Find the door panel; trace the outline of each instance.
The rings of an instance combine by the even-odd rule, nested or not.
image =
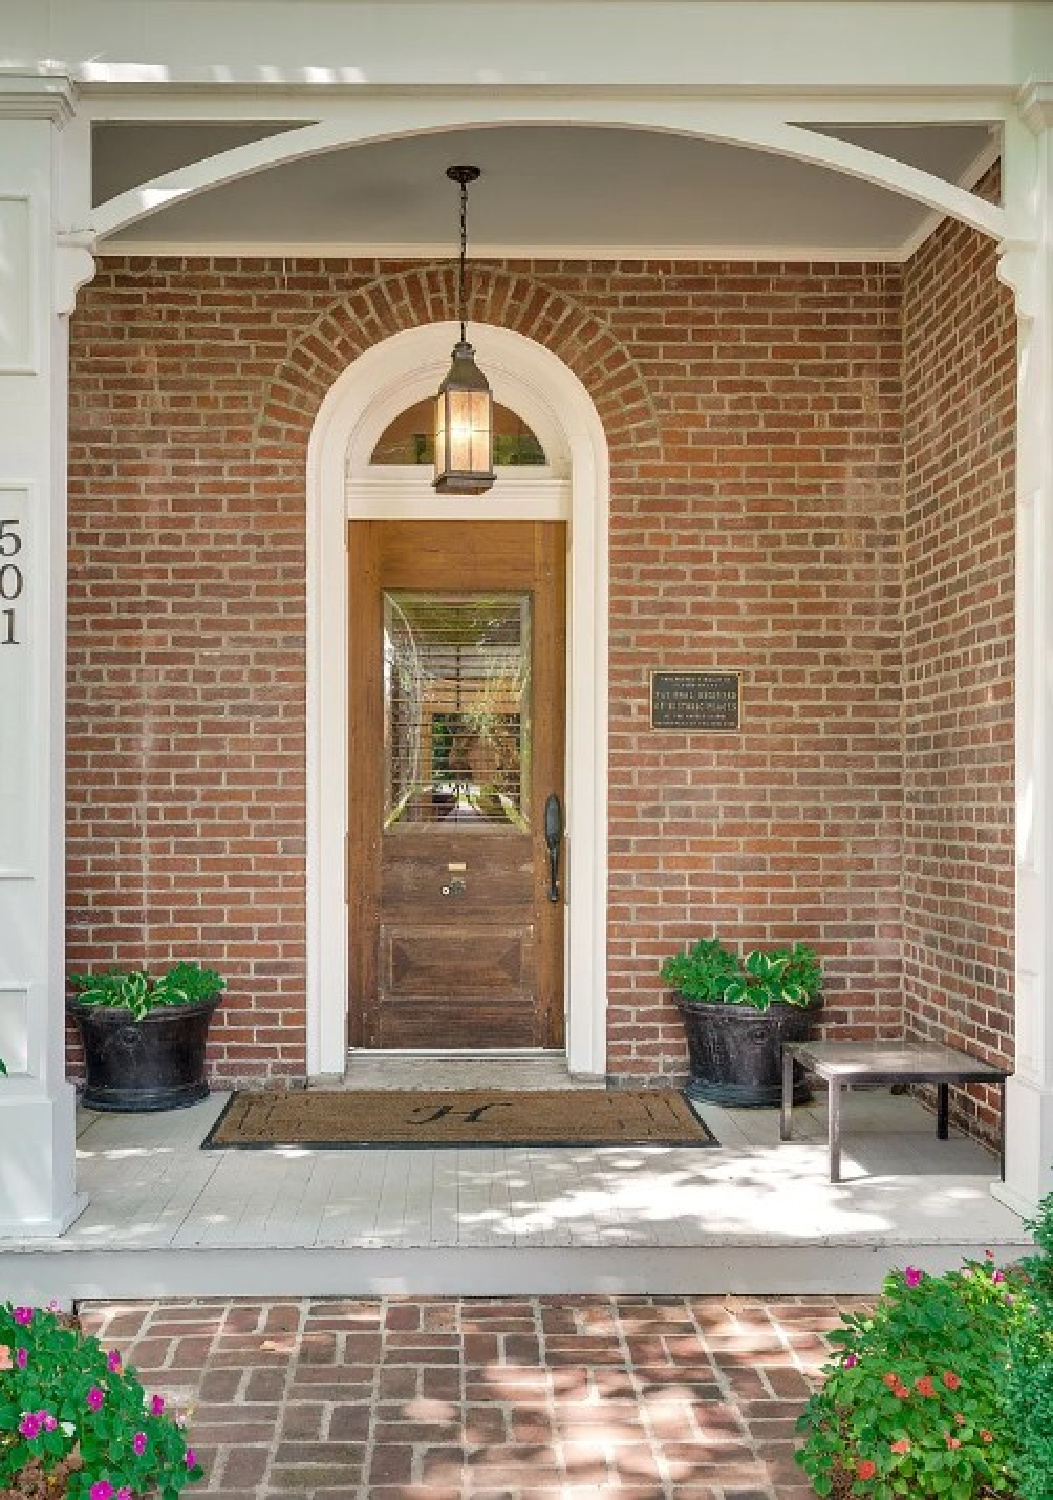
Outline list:
[[[562,1042],[562,904],[550,902],[541,810],[550,792],[562,794],[564,665],[564,526],[551,524],[355,522],[349,527],[352,576],[350,913],[351,975],[349,1034],[353,1046],[456,1047],[560,1046]]]

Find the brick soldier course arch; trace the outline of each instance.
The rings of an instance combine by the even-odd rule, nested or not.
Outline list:
[[[456,317],[456,272],[448,266],[423,266],[381,277],[327,309],[294,345],[266,389],[254,435],[259,444],[302,445],[325,394],[344,369],[369,348],[397,332]],[[515,331],[540,343],[554,353],[578,376],[596,404],[612,453],[619,449],[656,453],[660,445],[659,422],[652,397],[630,352],[599,319],[571,298],[522,273],[476,266],[471,268],[467,312],[468,321],[489,323]]]

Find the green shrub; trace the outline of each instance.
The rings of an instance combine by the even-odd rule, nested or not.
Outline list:
[[[1021,1267],[1030,1280],[1030,1296],[1024,1317],[1010,1338],[1008,1367],[1002,1393],[1005,1425],[1018,1452],[1017,1467],[1021,1500],[1048,1500],[1053,1494],[1053,1194],[1041,1203],[1038,1218],[1028,1225],[1035,1238],[1039,1253],[1026,1259]]]
[[[186,1483],[201,1478],[201,1470],[179,1423],[166,1414],[164,1398],[155,1394],[148,1399],[134,1371],[126,1368],[116,1351],[105,1352],[96,1338],[84,1335],[73,1321],[50,1310],[0,1303],[0,1493],[58,1493],[70,1500],[131,1500],[132,1495],[157,1495],[163,1500],[176,1500]],[[18,1487],[24,1477],[31,1488]]]
[[[1004,1381],[1010,1338],[1027,1313],[1019,1279],[987,1263],[971,1263],[943,1277],[931,1277],[911,1267],[888,1276],[872,1315],[845,1315],[842,1328],[832,1336],[842,1351],[836,1363],[826,1368],[827,1380],[809,1401],[797,1426],[807,1436],[798,1457],[819,1495],[844,1494],[875,1497],[910,1496],[914,1500],[976,1500],[983,1494],[1012,1495],[1015,1490],[1015,1443],[1002,1418],[1000,1386]]]

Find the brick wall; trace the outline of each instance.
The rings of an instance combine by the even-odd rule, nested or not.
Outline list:
[[[900,888],[902,851],[901,622],[902,501],[901,272],[896,266],[518,262],[475,270],[470,317],[508,325],[550,346],[585,382],[603,419],[611,450],[610,1070],[624,1080],[684,1073],[681,1024],[656,975],[660,957],[713,930],[746,944],[812,940],[828,958],[827,1029],[858,1036],[901,1026]],[[107,260],[82,297],[72,328],[69,820],[69,966],[196,955],[230,975],[230,998],[215,1026],[211,1062],[217,1080],[302,1076],[304,1069],[304,469],[307,435],[325,391],[362,349],[406,325],[452,315],[451,268],[339,261]],[[657,666],[734,668],[743,672],[741,736],[656,734],[648,729],[648,670]]]
[[[908,1030],[1011,1065],[1013,1006],[1013,708],[1015,325],[1011,293],[995,279],[996,255],[990,241],[958,224],[946,223],[908,262],[904,270],[905,478],[904,670],[905,758],[904,815],[904,976]],[[974,1090],[954,1100],[963,1122],[991,1130],[993,1100]],[[980,189],[997,195],[996,173]]]

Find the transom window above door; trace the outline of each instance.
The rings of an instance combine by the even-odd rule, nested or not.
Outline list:
[[[371,465],[432,465],[434,456],[434,420],[435,400],[431,398],[412,405],[397,416],[388,426],[374,447],[370,459]],[[494,437],[493,459],[495,467],[545,466],[548,462],[542,444],[534,432],[516,412],[495,402],[493,409]]]

